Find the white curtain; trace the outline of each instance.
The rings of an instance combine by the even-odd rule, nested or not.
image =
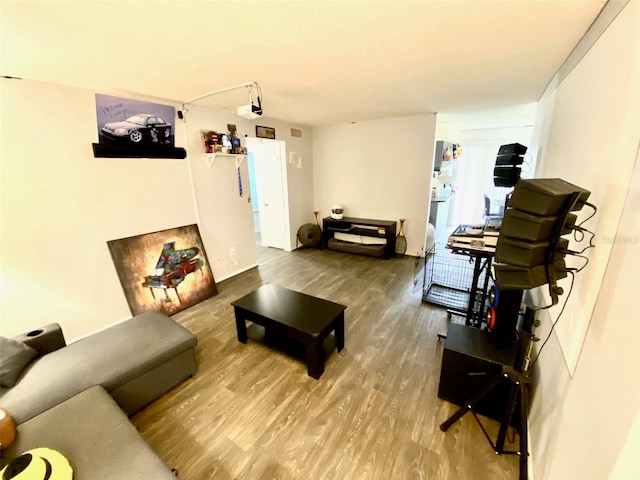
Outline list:
[[[497,211],[499,205],[503,205],[505,196],[511,189],[502,187],[494,187],[493,182],[493,171],[497,154],[500,144],[477,144],[467,145],[461,144],[462,155],[458,158],[456,168],[456,177],[457,181],[455,199],[451,206],[452,210],[450,218],[454,225],[465,224],[483,223],[484,194],[488,194],[494,205],[492,212]]]

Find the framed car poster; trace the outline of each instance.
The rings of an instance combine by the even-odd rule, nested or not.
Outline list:
[[[98,137],[100,145],[108,146],[110,152],[114,152],[113,156],[130,157],[132,151],[140,154],[135,156],[142,157],[148,152],[152,156],[157,157],[158,151],[172,151],[175,146],[175,108],[171,106],[107,95],[95,94]],[[122,156],[117,154],[123,152]]]
[[[261,138],[271,139],[275,139],[275,129],[270,127],[260,126],[256,126],[256,137]]]

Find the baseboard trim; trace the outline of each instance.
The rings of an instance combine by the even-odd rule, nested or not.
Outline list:
[[[256,263],[250,265],[246,267],[233,272],[218,279],[216,279],[216,283],[218,283],[226,280],[240,274],[257,267],[260,266]]]

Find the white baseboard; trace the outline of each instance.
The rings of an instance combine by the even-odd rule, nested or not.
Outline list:
[[[256,263],[254,264],[253,264],[233,272],[220,278],[216,279],[216,283],[219,283],[225,280],[252,269],[257,267],[260,266]]]

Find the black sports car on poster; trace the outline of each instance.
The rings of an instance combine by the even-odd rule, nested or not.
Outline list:
[[[147,142],[162,144],[167,143],[171,136],[172,130],[172,126],[160,117],[148,114],[137,114],[128,118],[124,121],[107,123],[101,130],[103,135],[109,139],[118,141],[123,140],[136,144]]]

